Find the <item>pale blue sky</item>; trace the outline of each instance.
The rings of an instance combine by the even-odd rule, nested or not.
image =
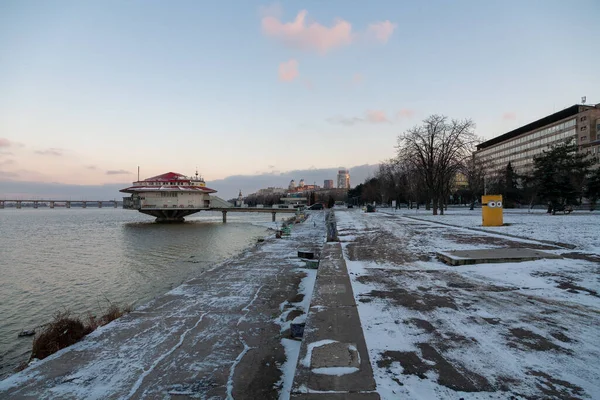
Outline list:
[[[597,33],[600,4],[598,0],[564,1],[302,1],[273,3],[249,1],[5,1],[0,2],[0,179],[73,183],[104,183],[132,181],[138,164],[144,177],[171,170],[191,174],[197,165],[208,181],[230,175],[376,163],[393,155],[397,135],[433,112],[476,121],[478,134],[487,139],[578,102],[586,94],[589,103],[600,101],[599,54]],[[283,24],[293,22],[301,10],[307,10],[307,24],[295,31],[265,29],[265,17]],[[335,25],[338,18],[352,25],[348,39],[317,28],[311,35],[310,22],[325,29]],[[278,78],[278,66],[291,60],[297,63],[297,72],[284,81]],[[378,38],[368,25],[389,21],[395,27]],[[317,46],[329,37],[326,51]]]

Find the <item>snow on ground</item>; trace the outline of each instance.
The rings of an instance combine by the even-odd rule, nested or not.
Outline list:
[[[464,208],[449,208],[444,215],[433,216],[431,211],[403,209],[398,210],[388,209],[381,209],[382,212],[419,218],[424,220],[441,222],[462,227],[483,229],[487,231],[508,234],[528,238],[570,244],[577,246],[577,250],[582,250],[600,254],[600,212],[594,212],[579,210],[567,215],[561,213],[554,215],[547,214],[545,209],[503,209],[505,226],[497,227],[482,227],[482,221],[481,208],[470,210],[465,206]]]
[[[379,393],[382,399],[408,398],[413,399],[504,399],[513,396],[517,398],[600,398],[600,302],[599,263],[593,259],[579,259],[570,251],[530,240],[521,240],[492,233],[472,231],[406,218],[400,213],[363,213],[359,211],[336,212],[339,232]],[[487,264],[451,267],[435,260],[436,251],[496,247],[529,247],[564,255],[562,259],[550,259],[519,263]],[[521,231],[542,232],[551,228],[536,221],[553,224],[558,216],[525,215],[520,219]],[[444,222],[468,227],[477,225],[474,218],[460,224],[464,218],[458,213],[446,215]],[[565,230],[573,242],[583,239],[572,227]],[[584,231],[592,228],[581,218]],[[557,240],[549,234],[541,235],[546,240]]]

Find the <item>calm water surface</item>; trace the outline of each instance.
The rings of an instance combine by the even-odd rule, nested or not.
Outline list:
[[[266,235],[268,227],[272,227],[271,214],[229,213],[227,224],[222,224],[222,213],[204,212],[186,218],[185,224],[155,224],[153,218],[133,211],[109,208],[99,209],[6,209],[0,210],[0,378],[10,374],[19,363],[28,359],[31,346],[31,338],[17,338],[18,333],[49,321],[57,311],[68,309],[76,313],[100,313],[109,303],[139,305],[173,288],[218,262],[235,255],[256,242],[257,238]]]

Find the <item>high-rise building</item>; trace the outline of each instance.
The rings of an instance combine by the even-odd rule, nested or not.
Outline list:
[[[579,152],[587,154],[594,158],[597,166],[600,159],[600,104],[594,105],[575,105],[547,116],[482,143],[478,145],[474,156],[482,161],[487,171],[492,173],[506,167],[509,162],[516,172],[523,173],[530,172],[533,167],[533,158],[554,145],[570,140],[578,145]]]
[[[324,189],[333,189],[334,187],[334,181],[330,179],[328,180],[324,180]]]
[[[349,189],[350,187],[350,177],[349,170],[342,168],[338,170],[337,181],[337,188],[340,189]]]

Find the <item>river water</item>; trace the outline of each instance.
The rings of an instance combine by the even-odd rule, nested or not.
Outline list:
[[[219,262],[235,255],[257,242],[258,238],[268,234],[267,227],[274,227],[270,213],[229,213],[223,225],[221,212],[202,212],[186,218],[185,224],[155,224],[153,218],[133,211],[111,208],[65,209],[0,209],[0,379],[13,372],[15,367],[29,358],[32,338],[18,338],[18,333],[48,322],[57,311],[69,310],[76,314],[92,313],[98,315],[111,303],[122,305],[140,305],[180,284]]]

